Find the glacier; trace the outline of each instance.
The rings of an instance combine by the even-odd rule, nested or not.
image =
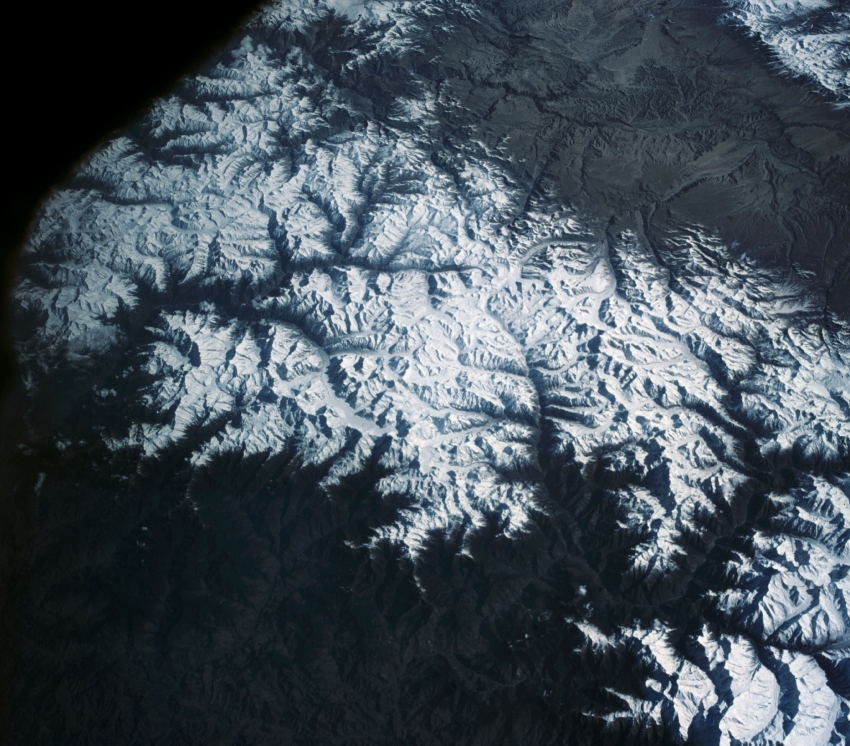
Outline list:
[[[656,6],[544,4],[549,46],[539,42],[545,24],[530,12],[521,45],[514,24],[528,9],[516,2],[509,18],[487,4],[452,2],[276,3],[264,9],[217,62],[153,105],[142,120],[89,156],[43,206],[24,251],[14,296],[28,429],[19,451],[34,464],[32,492],[42,500],[33,552],[41,583],[27,617],[28,654],[66,703],[83,697],[84,710],[40,696],[38,685],[17,694],[19,742],[94,743],[77,724],[110,714],[114,742],[278,742],[845,744],[850,730],[850,327],[803,267],[773,267],[706,219],[699,190],[716,183],[748,197],[742,211],[768,235],[773,214],[803,224],[788,203],[834,205],[843,178],[831,140],[813,138],[790,112],[783,149],[695,118],[675,119],[653,142],[646,99],[623,115],[621,89],[652,92],[640,72],[655,68],[660,25],[648,21],[638,37],[609,29]],[[599,124],[585,125],[586,151],[574,153],[599,89],[612,94],[606,122],[649,157],[638,175],[629,159],[606,153]],[[96,694],[75,662],[88,654],[118,693]],[[37,553],[50,545],[65,553],[65,570],[48,569]],[[109,598],[89,589],[109,579],[126,587]],[[842,240],[840,214],[833,227],[797,229]],[[52,614],[68,621],[58,641],[49,630]],[[625,190],[639,180],[642,203]]]

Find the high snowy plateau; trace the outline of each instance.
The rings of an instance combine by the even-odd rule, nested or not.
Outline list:
[[[91,154],[44,205],[24,252],[14,298],[22,382],[21,493],[33,496],[27,594],[19,617],[22,680],[13,697],[15,743],[523,743],[846,744],[850,730],[850,331],[846,318],[850,129],[845,112],[770,69],[715,16],[674,3],[337,2],[271,4],[215,63],[154,105],[141,121]]]

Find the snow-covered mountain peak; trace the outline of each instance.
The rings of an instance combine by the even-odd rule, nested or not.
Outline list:
[[[520,678],[550,697],[556,679],[586,676],[598,701],[580,699],[581,718],[613,731],[701,743],[842,743],[846,742],[850,503],[850,330],[791,269],[777,270],[728,246],[716,225],[689,219],[677,199],[711,182],[738,184],[754,162],[778,212],[779,166],[801,195],[816,181],[812,155],[795,172],[785,138],[781,157],[699,119],[646,141],[654,101],[623,115],[616,100],[602,124],[593,120],[592,99],[626,80],[639,93],[658,64],[631,26],[603,56],[595,47],[624,8],[571,5],[517,30],[485,4],[336,2],[329,4],[279,2],[257,17],[230,51],[88,159],[46,203],[26,248],[16,289],[18,347],[33,411],[50,410],[58,450],[92,448],[128,481],[121,498],[147,504],[140,484],[173,497],[158,530],[168,536],[173,515],[190,510],[201,532],[237,535],[227,552],[266,559],[240,592],[251,608],[277,608],[256,590],[270,577],[294,576],[315,546],[295,548],[286,571],[275,557],[298,545],[295,533],[274,535],[263,524],[309,498],[303,523],[341,548],[408,569],[415,597],[450,617],[453,649],[443,657],[471,692],[515,690]],[[464,582],[480,571],[497,573],[475,606],[434,560],[435,546],[462,558]],[[606,151],[609,131],[661,153],[682,137],[681,155],[637,166]],[[355,494],[367,493],[380,509],[345,530],[328,528]],[[525,637],[499,639],[498,655],[480,652],[490,628],[469,626],[477,613]],[[534,544],[532,583],[511,564]],[[623,660],[639,662],[639,682],[616,678]],[[268,500],[261,520],[241,507],[262,492]],[[235,474],[231,495],[210,487],[220,473]],[[628,201],[626,187],[643,178],[638,207]],[[408,611],[361,623],[379,630]],[[312,667],[318,680],[334,667],[323,657]],[[559,643],[526,642],[540,628]],[[440,647],[429,630],[416,651]],[[491,658],[516,660],[508,677]],[[622,60],[647,56],[636,73]]]
[[[836,96],[839,105],[845,108],[850,100],[850,10],[842,0],[727,0],[733,9],[730,13],[731,18],[763,41],[789,73],[806,77]]]

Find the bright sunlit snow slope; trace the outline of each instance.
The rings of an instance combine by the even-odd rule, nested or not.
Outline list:
[[[842,235],[834,186],[846,161],[820,159],[818,146],[768,145],[761,92],[740,132],[732,132],[710,105],[682,93],[682,107],[704,107],[702,117],[652,123],[654,97],[673,97],[651,49],[661,27],[651,22],[635,37],[627,21],[656,7],[546,6],[544,19],[466,3],[364,3],[327,6],[276,4],[215,65],[154,106],[144,120],[91,156],[45,205],[28,243],[15,293],[18,343],[34,432],[24,451],[51,450],[34,490],[44,501],[36,553],[64,541],[62,570],[43,569],[24,621],[28,636],[65,663],[58,669],[33,648],[31,665],[48,684],[56,669],[94,712],[110,710],[114,689],[130,703],[185,690],[160,706],[119,706],[120,742],[144,742],[214,710],[199,727],[209,741],[238,726],[254,743],[283,738],[302,743],[440,742],[483,743],[624,742],[839,744],[848,736],[850,620],[850,329],[788,268],[775,270],[731,250],[718,227],[701,223],[692,195],[708,187],[732,218],[800,226],[795,240]],[[97,742],[97,715],[82,729],[34,685],[18,691],[16,730],[22,741],[46,728],[65,744]],[[375,579],[398,572],[409,584],[385,605]],[[116,679],[110,688],[86,684],[96,667],[75,668],[88,654]],[[96,586],[117,567],[135,597]],[[811,226],[782,201],[823,205]],[[350,520],[356,495],[369,495],[376,512]],[[112,649],[133,651],[125,668],[108,663]],[[637,166],[616,156],[633,145],[645,160]],[[611,93],[621,84],[635,90],[624,104]],[[611,98],[604,119],[589,101]],[[341,580],[331,565],[359,568]],[[154,695],[144,680],[168,680]],[[744,187],[750,202],[729,206]]]
[[[731,17],[761,39],[771,50],[782,65],[793,74],[807,76],[828,91],[834,93],[841,106],[847,106],[850,101],[850,6],[842,0],[727,0],[732,7]]]

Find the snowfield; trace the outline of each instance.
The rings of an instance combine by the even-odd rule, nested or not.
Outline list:
[[[29,397],[47,407],[84,408],[87,440],[103,443],[111,458],[147,475],[166,465],[187,476],[176,508],[189,506],[205,530],[226,530],[195,476],[226,462],[272,465],[285,457],[292,480],[316,473],[313,511],[332,511],[356,475],[370,474],[369,489],[388,509],[364,534],[345,538],[349,549],[377,556],[389,546],[410,566],[418,594],[438,594],[426,576],[435,537],[449,537],[457,554],[482,563],[481,536],[560,547],[535,570],[542,577],[561,560],[570,607],[546,619],[546,629],[567,629],[579,667],[599,668],[608,705],[579,716],[621,734],[699,744],[845,744],[848,736],[850,601],[850,327],[803,285],[808,276],[771,268],[735,250],[712,226],[683,219],[657,227],[646,211],[623,211],[604,221],[563,198],[543,152],[550,121],[531,89],[500,96],[463,78],[465,65],[493,71],[506,64],[493,13],[470,3],[335,3],[323,5],[278,3],[263,12],[219,63],[154,106],[142,121],[92,155],[45,205],[29,239],[15,291],[18,346]],[[736,17],[763,37],[786,64],[846,96],[845,36],[795,36],[803,12],[823,11],[843,30],[842,13],[824,4],[736,3]],[[697,177],[681,171],[659,204],[700,183],[744,169],[753,151],[725,141],[704,143]],[[557,690],[530,654],[510,675]],[[638,661],[633,687],[598,660]],[[488,690],[487,674],[458,654],[451,665]],[[462,36],[465,48],[442,47],[441,58],[422,39]]]
[[[763,41],[774,54],[781,65],[793,74],[805,76],[835,95],[839,106],[846,107],[850,101],[850,8],[840,0],[727,0],[732,7],[731,18]]]

